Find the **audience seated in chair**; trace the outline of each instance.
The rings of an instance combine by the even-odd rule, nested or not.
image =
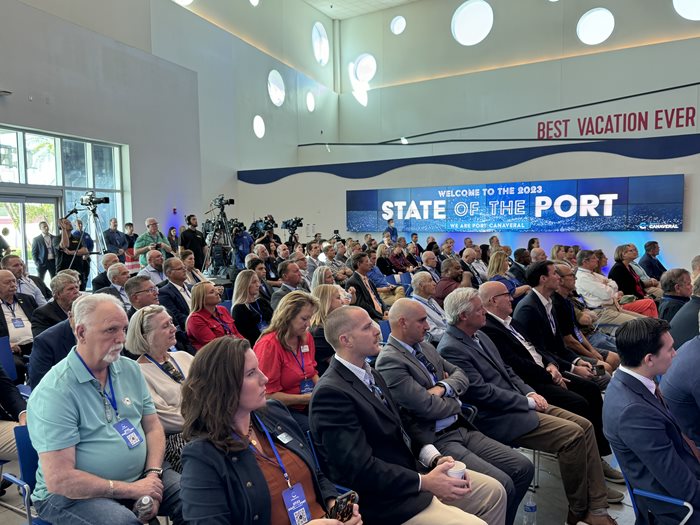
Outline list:
[[[79,281],[69,274],[65,273],[59,273],[52,279],[50,284],[53,294],[53,300],[35,310],[32,316],[32,332],[35,340],[42,333],[49,328],[67,319],[73,303],[80,296]]]
[[[674,268],[667,271],[662,275],[660,284],[664,294],[660,301],[659,310],[659,318],[671,322],[674,317],[678,312],[690,299],[693,289],[690,273],[688,270],[681,268]]]

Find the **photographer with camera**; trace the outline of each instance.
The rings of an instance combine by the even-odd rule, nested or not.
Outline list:
[[[269,250],[271,242],[275,242],[276,246],[282,244],[281,238],[274,233],[274,227],[277,226],[272,215],[268,215],[264,217],[262,227],[263,232],[261,236],[255,240],[255,244],[263,244]]]
[[[88,250],[83,244],[80,235],[75,235],[71,221],[67,218],[58,221],[61,229],[61,235],[54,238],[54,251],[56,255],[56,272],[67,269],[72,269],[78,271],[82,276],[83,256],[89,254]],[[81,289],[84,289],[85,282],[81,284]]]
[[[144,267],[148,264],[146,255],[149,251],[154,250],[160,251],[164,259],[167,253],[174,254],[170,244],[162,233],[158,228],[158,221],[154,218],[150,217],[145,220],[147,231],[138,237],[134,245],[134,254],[139,256],[139,260],[142,267]]]
[[[204,264],[208,249],[203,232],[197,230],[198,222],[196,215],[191,214],[186,217],[187,228],[180,236],[180,251],[189,250],[193,251],[195,262],[195,267],[200,271],[204,269]]]

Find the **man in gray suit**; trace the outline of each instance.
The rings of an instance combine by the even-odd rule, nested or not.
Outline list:
[[[282,283],[279,289],[274,292],[271,299],[271,305],[273,309],[276,309],[279,303],[284,296],[293,291],[297,290],[302,278],[299,267],[296,263],[285,260],[278,265],[278,273]]]
[[[469,383],[464,372],[442,358],[431,344],[424,342],[429,326],[425,309],[415,301],[403,298],[396,301],[389,312],[391,332],[387,345],[377,358],[376,367],[387,383],[394,399],[414,420],[441,454],[452,457],[465,463],[467,468],[497,479],[507,491],[506,524],[513,524],[520,502],[526,493],[534,474],[534,467],[526,457],[510,448],[485,436],[463,417],[459,398],[467,389]],[[429,282],[434,285],[427,272],[422,272]]]
[[[608,496],[593,427],[587,419],[551,405],[520,379],[502,359],[495,345],[480,329],[486,322],[486,314],[476,289],[461,288],[452,292],[445,300],[445,310],[449,326],[437,348],[442,357],[459,367],[466,373],[470,384],[461,398],[464,402],[474,404],[479,410],[475,423],[486,435],[503,443],[557,454],[562,479],[569,505],[567,523],[574,525],[581,521],[590,525],[612,525],[616,522],[607,514]]]

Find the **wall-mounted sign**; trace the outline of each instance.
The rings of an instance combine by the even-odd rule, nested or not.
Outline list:
[[[682,231],[683,213],[684,175],[665,175],[660,176],[604,178],[504,183],[477,185],[346,191],[347,230],[357,232],[374,232],[384,230],[387,220],[393,219],[401,232],[492,232],[627,231]]]

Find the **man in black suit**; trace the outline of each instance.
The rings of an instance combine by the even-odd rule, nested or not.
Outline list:
[[[522,380],[550,403],[589,420],[594,426],[599,453],[602,457],[611,453],[608,442],[603,434],[602,415],[603,401],[598,387],[592,382],[568,373],[560,373],[556,359],[545,350],[539,350],[523,335],[524,331],[521,325],[511,317],[512,309],[512,299],[504,284],[494,281],[482,284],[479,290],[479,296],[486,311],[486,323],[481,330],[493,341],[502,359]],[[613,468],[605,461],[601,459],[605,478],[616,483],[625,483],[621,473]]]
[[[74,301],[79,297],[80,293],[79,287],[81,283],[68,273],[59,273],[51,281],[51,287],[54,295],[53,300],[35,310],[31,319],[32,325],[32,333],[35,338],[44,331],[66,319]]]
[[[355,305],[364,309],[369,314],[372,319],[377,321],[387,319],[388,313],[387,308],[380,296],[375,286],[369,279],[367,275],[371,268],[371,263],[368,256],[365,252],[359,252],[352,256],[351,263],[354,273],[346,282],[346,289],[355,288],[356,294],[356,301]]]
[[[606,511],[609,497],[597,448],[594,430],[590,422],[584,418],[550,404],[531,387],[522,381],[501,358],[494,344],[487,335],[480,331],[486,321],[486,312],[476,290],[466,288],[456,290],[445,300],[445,310],[449,325],[438,347],[441,356],[462,369],[470,381],[467,390],[461,397],[462,401],[475,405],[479,409],[475,423],[484,434],[505,444],[530,448],[557,454],[564,488],[569,504],[567,524],[575,525],[582,521],[589,525],[611,525],[615,523]],[[617,491],[615,498],[620,502],[623,495]]]
[[[360,496],[363,517],[369,523],[382,523],[386,525],[399,525],[409,520],[416,525],[484,523],[481,519],[462,511],[461,507],[474,507],[483,515],[504,510],[505,500],[503,487],[497,493],[473,485],[470,494],[463,480],[447,477],[447,471],[455,465],[451,457],[441,457],[417,427],[411,425],[404,429],[399,413],[386,384],[379,374],[367,365],[365,359],[379,354],[380,331],[365,310],[352,305],[332,311],[325,323],[325,336],[336,352],[327,370],[314,388],[310,406],[310,425],[313,439],[325,471],[333,481],[353,488]],[[420,455],[423,463],[433,469],[428,472],[416,462],[415,455]],[[445,505],[439,500],[448,501],[460,508]],[[488,523],[497,523],[486,516]]]
[[[186,331],[186,320],[190,313],[190,304],[191,298],[190,293],[185,284],[187,276],[184,264],[178,257],[166,259],[163,265],[164,272],[167,278],[167,283],[159,289],[159,303],[166,308],[172,319],[174,324],[182,331]]]
[[[33,296],[17,293],[17,282],[13,273],[7,270],[0,270],[0,299],[3,313],[0,317],[0,337],[8,336],[17,372],[16,384],[23,384],[26,378],[26,367],[23,356],[27,356],[31,353],[33,337],[31,330],[31,321],[32,315],[37,306]],[[7,324],[8,313],[12,323]]]
[[[595,375],[591,364],[566,347],[557,326],[551,297],[558,288],[560,283],[560,278],[556,271],[554,263],[549,260],[530,264],[526,273],[527,284],[533,288],[516,306],[513,317],[522,326],[523,334],[541,353],[546,352],[553,356],[557,363],[561,372],[569,372],[585,379],[593,379]]]
[[[530,254],[526,248],[517,248],[514,253],[514,261],[509,270],[509,273],[522,285],[526,284],[526,269],[531,263],[531,258]]]
[[[251,269],[255,271],[260,281],[260,297],[270,303],[273,293],[274,293],[271,285],[267,282],[266,277],[267,272],[265,262],[261,259],[257,257],[251,257],[246,264],[247,269]]]
[[[92,279],[92,290],[94,291],[102,289],[110,286],[110,282],[107,276],[107,271],[111,265],[120,262],[119,258],[116,254],[112,253],[106,253],[102,258],[102,263],[104,271],[100,272],[96,277]]]
[[[70,319],[65,319],[41,332],[34,340],[33,345],[32,352],[29,358],[29,384],[32,388],[36,387],[47,372],[57,363],[67,356],[71,349],[77,343],[70,323]]]
[[[22,294],[32,296],[39,307],[45,305],[52,295],[48,288],[38,277],[29,275],[24,272],[26,268],[22,259],[14,253],[3,257],[0,261],[0,268],[7,270],[13,273],[17,281],[17,291]]]
[[[52,279],[56,273],[54,245],[55,236],[49,233],[49,227],[47,221],[41,221],[39,224],[41,234],[33,238],[31,251],[33,260],[37,268],[40,280],[43,280],[47,271],[48,271]]]
[[[283,297],[292,291],[296,291],[301,281],[301,275],[299,267],[296,263],[285,260],[278,265],[278,273],[282,283],[280,288],[273,293],[271,300],[271,305],[273,309],[276,309]]]
[[[118,299],[122,304],[125,310],[128,311],[131,306],[128,296],[125,290],[124,286],[130,275],[126,266],[122,263],[116,263],[111,265],[107,273],[108,278],[111,284],[107,287],[92,292],[98,295],[102,293],[111,295]]]

